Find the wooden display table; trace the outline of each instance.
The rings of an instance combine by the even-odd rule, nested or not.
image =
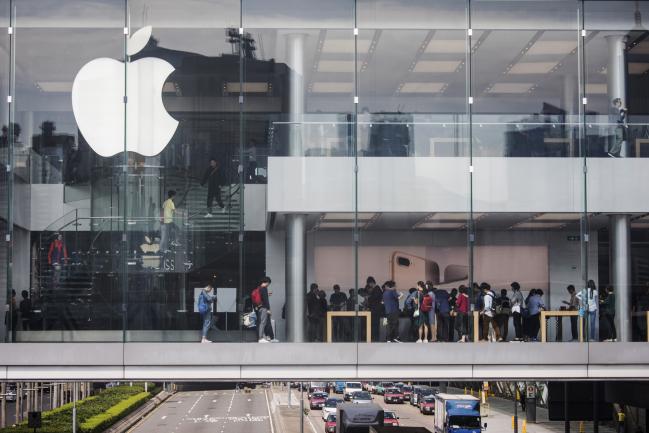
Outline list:
[[[579,315],[579,311],[573,310],[559,310],[557,311],[542,311],[540,318],[541,342],[547,342],[547,332],[546,325],[548,317],[558,317],[562,318],[565,317],[578,316],[578,328],[579,342],[584,342],[583,327],[583,317]]]
[[[365,317],[366,325],[366,340],[369,344],[371,341],[371,311],[328,311],[326,321],[326,341],[331,344],[332,340],[332,317]]]

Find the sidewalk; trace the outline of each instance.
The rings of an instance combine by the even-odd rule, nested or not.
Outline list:
[[[270,409],[274,424],[277,432],[288,433],[299,433],[301,420],[299,404],[300,405],[299,393],[296,393],[291,390],[291,406],[288,405],[288,390],[284,387],[276,387],[272,386],[270,390],[272,398],[270,402]]]

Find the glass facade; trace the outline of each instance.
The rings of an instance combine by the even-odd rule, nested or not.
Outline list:
[[[0,171],[0,257],[7,302],[4,342],[100,341],[200,341],[202,336],[215,341],[361,342],[439,340],[647,341],[649,284],[647,144],[649,140],[649,1],[507,0],[274,0],[154,0],[0,0],[0,69],[1,160],[6,169]],[[247,328],[244,320],[255,309],[256,288],[265,275],[272,280],[256,320],[267,327]],[[212,281],[217,290],[212,314],[201,312],[204,286]],[[421,306],[434,297],[432,312]]]

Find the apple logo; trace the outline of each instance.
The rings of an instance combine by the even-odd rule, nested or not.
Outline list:
[[[124,150],[124,140],[126,136],[126,150],[136,152],[144,156],[153,156],[159,154],[169,142],[177,129],[178,121],[171,117],[164,107],[162,100],[162,88],[167,77],[174,71],[174,67],[163,59],[148,57],[127,63],[126,70],[124,63],[111,58],[100,58],[92,60],[81,68],[75,77],[72,88],[72,106],[77,125],[91,148],[100,155],[106,157],[112,156]],[[131,56],[137,53],[147,45],[152,32],[152,26],[146,26],[134,33],[127,41],[127,54]],[[124,103],[125,75],[127,84],[127,104]],[[126,135],[124,109],[126,105]]]

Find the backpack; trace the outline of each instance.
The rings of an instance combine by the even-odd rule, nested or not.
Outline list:
[[[260,287],[257,287],[252,291],[251,296],[251,300],[254,306],[256,307],[261,306],[262,302],[261,292]]]
[[[423,298],[421,307],[421,311],[424,312],[428,312],[432,310],[432,300],[431,296],[427,295],[426,294]]]
[[[496,309],[495,307],[496,314],[501,315],[510,315],[511,313],[511,303],[509,299],[510,298],[502,298],[498,297],[497,300]]]
[[[209,308],[205,295],[203,291],[201,291],[198,301],[198,307],[199,313],[204,314],[208,312]]]

